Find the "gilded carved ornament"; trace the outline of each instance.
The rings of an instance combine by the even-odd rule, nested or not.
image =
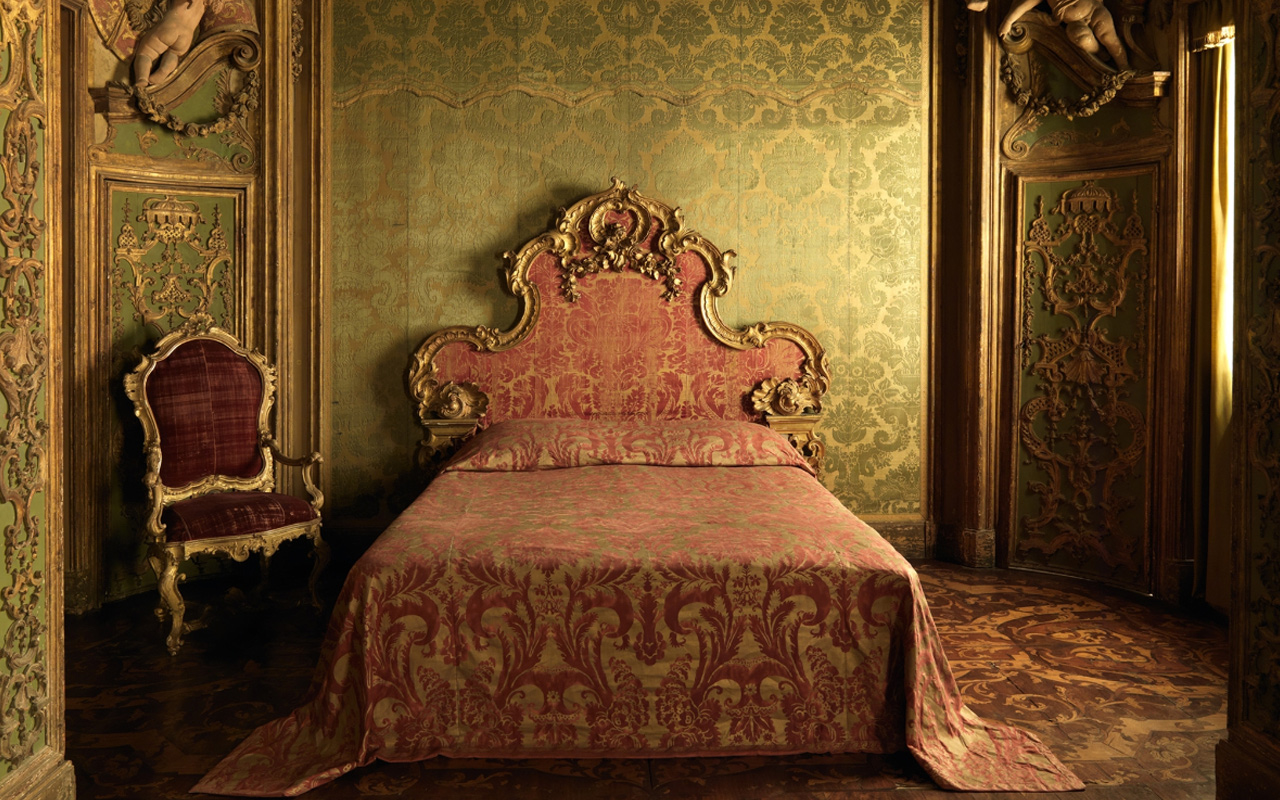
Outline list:
[[[538,320],[542,301],[537,287],[527,279],[534,260],[549,254],[557,260],[561,274],[561,291],[570,303],[581,297],[580,280],[603,271],[633,270],[663,283],[662,297],[670,302],[683,288],[678,269],[678,256],[692,251],[708,265],[708,277],[699,290],[699,306],[704,327],[715,341],[737,350],[756,349],[777,338],[795,343],[804,355],[801,378],[768,378],[750,394],[753,409],[778,417],[807,417],[810,433],[821,409],[821,398],[830,386],[830,371],[825,351],[809,331],[787,322],[765,322],[734,330],[723,322],[716,303],[732,285],[733,268],[728,262],[734,251],[721,251],[699,234],[685,229],[682,211],[645,196],[614,177],[612,188],[561,210],[553,229],[533,238],[517,251],[504,253],[506,290],[518,300],[518,318],[509,330],[459,326],[448,327],[428,337],[413,355],[408,382],[427,436],[420,444],[419,462],[424,464],[478,429],[489,399],[480,386],[437,381],[436,355],[445,346],[467,344],[482,352],[495,352],[517,346],[529,336]]]
[[[122,60],[131,61],[131,80],[93,91],[98,109],[112,123],[141,117],[186,137],[214,136],[244,124],[250,112],[257,109],[260,101],[262,53],[254,5],[248,0],[93,0],[89,8],[109,49]],[[237,88],[225,87],[216,102],[215,118],[204,122],[183,121],[173,111],[216,75],[223,83],[230,83],[229,73],[237,75]]]
[[[1055,115],[1072,119],[1090,116],[1115,98],[1132,105],[1150,105],[1161,97],[1171,73],[1158,69],[1135,31],[1141,30],[1147,15],[1144,2],[1120,1],[1119,24],[1103,0],[1027,0],[1021,0],[1013,5],[998,28],[1002,49],[999,75],[1015,102],[1034,118]],[[1055,97],[1045,84],[1041,56],[1050,60],[1084,92],[1076,98]],[[1048,12],[1037,9],[1047,6]]]
[[[128,219],[132,214],[130,198],[125,199],[121,224],[113,254],[112,281],[118,291],[130,298],[137,321],[160,331],[164,320],[179,325],[185,320],[196,320],[212,313],[215,299],[221,297],[228,316],[232,310],[232,253],[223,228],[220,204],[214,206],[212,224],[203,238],[198,227],[206,223],[199,205],[171,194],[161,194],[144,199],[135,220]],[[119,309],[113,316],[117,338],[122,334],[122,315]],[[134,226],[134,221],[146,224],[140,235]]]
[[[44,216],[49,208],[43,159],[49,145],[44,135],[49,123],[41,53],[48,26],[45,4],[18,0],[0,10],[0,110],[6,111],[0,152],[0,382],[4,413],[0,442],[0,501],[10,522],[3,526],[3,562],[6,584],[0,592],[0,626],[5,630],[0,645],[0,761],[16,769],[37,753],[50,727],[51,680],[58,667],[51,671],[49,661],[50,615],[56,606],[48,594],[47,572],[58,567],[48,562],[49,532],[44,498],[50,423],[47,417],[49,360],[46,289],[48,243]]]
[[[1149,434],[1144,412],[1129,401],[1141,376],[1130,363],[1132,358],[1141,365],[1146,357],[1146,271],[1139,257],[1148,252],[1148,239],[1135,196],[1122,224],[1115,219],[1125,212],[1116,194],[1087,180],[1082,186],[1063,193],[1052,213],[1062,221],[1052,225],[1040,197],[1023,244],[1022,313],[1020,344],[1023,374],[1036,380],[1033,395],[1018,410],[1019,439],[1034,475],[1020,490],[1038,498],[1038,513],[1024,515],[1019,519],[1018,546],[1020,553],[1070,551],[1080,558],[1141,572],[1137,542],[1122,515],[1135,501],[1121,487],[1146,456]],[[1138,320],[1138,328],[1129,337],[1115,333],[1123,316]],[[1037,307],[1049,312],[1037,324]]]

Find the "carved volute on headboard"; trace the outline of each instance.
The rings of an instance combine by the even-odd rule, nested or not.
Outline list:
[[[506,289],[518,300],[517,320],[509,329],[455,326],[431,334],[414,354],[408,382],[426,433],[418,455],[423,466],[486,424],[512,418],[558,417],[663,419],[714,418],[763,421],[782,432],[818,468],[825,449],[813,432],[830,379],[826,353],[810,332],[789,322],[761,322],[737,330],[724,324],[716,303],[731,287],[734,270],[726,261],[735,253],[721,250],[697,233],[684,228],[681,211],[644,196],[615,178],[612,189],[589,197],[560,212],[554,229],[536,236],[517,251],[504,253]]]

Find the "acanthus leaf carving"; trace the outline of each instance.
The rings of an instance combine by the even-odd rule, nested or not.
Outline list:
[[[0,762],[17,768],[34,755],[49,725],[51,675],[48,646],[51,601],[46,592],[47,551],[42,552],[50,534],[41,509],[45,483],[49,426],[46,415],[49,342],[46,332],[46,225],[43,217],[51,200],[40,191],[44,185],[40,158],[47,145],[44,134],[47,124],[40,48],[46,22],[44,4],[18,3],[3,10],[7,33],[17,23],[17,34],[7,38],[7,55],[0,84],[0,107],[6,111],[0,162],[4,185],[0,187],[0,350],[0,389],[5,411],[0,441],[0,503],[7,507],[8,524],[3,527],[4,570],[7,585],[0,592],[0,617],[4,630],[0,654]]]
[[[1039,505],[1032,513],[1021,514],[1016,535],[1019,558],[1029,558],[1037,550],[1046,559],[1066,550],[1072,558],[1128,571],[1129,580],[1138,580],[1144,572],[1141,537],[1125,514],[1140,502],[1123,484],[1138,471],[1147,451],[1148,427],[1143,411],[1131,402],[1131,395],[1142,393],[1143,363],[1147,356],[1145,311],[1147,282],[1142,258],[1149,248],[1135,193],[1127,216],[1116,194],[1087,179],[1081,186],[1064,192],[1052,212],[1058,223],[1053,225],[1039,196],[1023,242],[1021,342],[1024,383],[1035,380],[1034,394],[1018,410],[1018,435],[1030,474],[1019,471],[1023,491]],[[1136,326],[1129,336],[1117,333],[1128,325]]]

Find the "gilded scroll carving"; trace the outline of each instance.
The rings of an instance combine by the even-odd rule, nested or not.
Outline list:
[[[731,286],[733,271],[726,260],[735,254],[721,251],[697,233],[685,229],[681,211],[651,199],[614,178],[613,188],[562,210],[553,229],[533,238],[517,251],[504,253],[507,289],[519,302],[518,320],[506,331],[483,326],[446,328],[427,338],[414,355],[409,378],[410,391],[417,403],[418,416],[428,435],[420,444],[419,462],[424,462],[476,428],[489,401],[482,386],[438,381],[436,355],[446,346],[466,344],[481,352],[495,352],[515,347],[529,337],[540,316],[541,302],[537,289],[527,278],[535,260],[548,255],[556,259],[566,300],[572,302],[582,295],[576,278],[589,274],[627,268],[664,282],[663,298],[673,299],[681,289],[677,266],[680,255],[695,252],[707,266],[708,274],[698,293],[700,316],[710,337],[735,350],[759,349],[776,338],[794,343],[803,354],[800,377],[765,379],[749,398],[756,411],[781,416],[809,416],[821,411],[821,399],[829,387],[830,371],[825,351],[808,330],[786,322],[768,322],[737,329],[724,324],[716,304]],[[812,438],[805,440],[806,454],[821,460],[821,443],[813,445]]]
[[[42,552],[48,536],[40,501],[44,488],[48,424],[43,411],[48,365],[48,343],[45,331],[45,223],[37,207],[50,201],[40,192],[46,121],[42,68],[37,50],[44,23],[44,6],[19,1],[0,10],[7,58],[2,61],[6,73],[0,81],[0,115],[3,131],[0,239],[0,386],[5,408],[4,430],[0,440],[0,501],[10,522],[4,526],[4,566],[8,584],[0,594],[0,721],[0,761],[16,767],[35,754],[49,724],[50,687],[45,556]]]
[[[1091,116],[1116,97],[1130,105],[1151,105],[1163,96],[1170,72],[1158,69],[1134,36],[1134,27],[1142,28],[1133,10],[1126,8],[1119,28],[1101,0],[1085,2],[1050,1],[1053,15],[1033,10],[1036,0],[1025,0],[1011,10],[1000,27],[1002,49],[999,75],[1013,100],[1034,118],[1057,115],[1072,119]],[[1044,82],[1042,57],[1051,60],[1083,93],[1077,97],[1056,97]],[[1111,60],[1105,61],[1098,57],[1105,51]],[[1130,55],[1137,61],[1131,66]]]
[[[129,196],[124,201],[123,219],[118,232],[113,257],[112,279],[116,289],[115,303],[119,303],[123,294],[131,299],[135,319],[158,333],[201,315],[210,315],[218,299],[229,313],[232,308],[233,287],[232,252],[223,227],[221,204],[215,203],[207,234],[200,234],[206,222],[199,203],[180,199],[172,193],[145,198],[135,220],[131,221],[132,210]],[[119,310],[112,316],[117,340],[122,332],[123,314]],[[139,235],[133,221],[145,223],[145,228]]]
[[[778,415],[799,415],[820,410],[820,395],[815,393],[813,382],[807,377],[799,381],[791,378],[783,379],[774,378],[766,379],[752,394],[752,403],[755,410]]]
[[[1034,387],[1018,414],[1018,433],[1026,465],[1018,470],[1023,502],[1017,534],[1018,557],[1038,564],[1060,555],[1080,564],[1101,564],[1105,575],[1120,569],[1126,580],[1145,574],[1142,531],[1133,529],[1131,510],[1142,516],[1141,497],[1127,486],[1147,453],[1148,427],[1143,411],[1132,401],[1146,392],[1142,374],[1146,356],[1146,256],[1149,242],[1135,192],[1127,214],[1117,194],[1086,180],[1083,186],[1063,192],[1049,217],[1041,195],[1022,246],[1021,348],[1024,392]]]
[[[584,276],[609,271],[631,270],[664,283],[663,298],[671,302],[679,295],[682,283],[675,260],[662,254],[641,248],[644,238],[650,229],[652,221],[643,207],[635,204],[617,201],[600,205],[589,220],[589,231],[593,242],[588,253],[581,256],[563,259],[561,263],[563,295],[572,303],[582,295],[577,281]],[[630,224],[607,220],[609,214],[628,216]]]

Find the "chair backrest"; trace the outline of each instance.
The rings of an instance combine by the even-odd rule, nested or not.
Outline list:
[[[243,354],[237,353],[221,342],[208,339],[193,339],[182,343],[156,364],[146,384],[146,397],[156,421],[162,455],[160,478],[167,487],[180,487],[213,475],[247,479],[255,477],[262,471],[263,463],[259,446],[259,419],[263,401],[262,378],[258,370]]]
[[[213,326],[194,326],[169,333],[156,344],[156,348],[125,379],[125,386],[143,426],[148,457],[148,484],[153,487],[153,515],[159,515],[162,505],[217,490],[256,490],[273,484],[273,459],[261,440],[268,431],[269,413],[274,402],[275,370],[260,353],[243,348],[233,336]]]

